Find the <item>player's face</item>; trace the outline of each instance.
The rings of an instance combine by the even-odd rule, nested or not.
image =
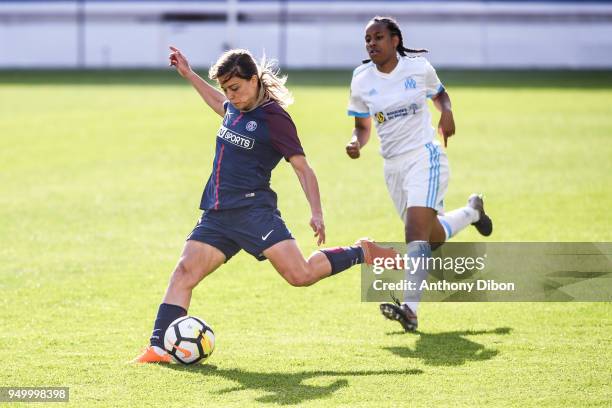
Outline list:
[[[235,76],[231,77],[219,77],[219,83],[228,100],[239,110],[249,110],[257,101],[259,82],[256,75],[255,75],[248,80]]]
[[[392,36],[385,24],[377,22],[371,22],[366,28],[365,38],[366,50],[371,60],[378,66],[383,65],[396,57],[396,48],[399,42],[398,37]]]

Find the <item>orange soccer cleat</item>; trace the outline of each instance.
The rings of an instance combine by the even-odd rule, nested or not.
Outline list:
[[[371,240],[367,238],[363,238],[358,241],[357,245],[361,246],[364,254],[364,263],[370,265],[374,265],[374,259],[379,258],[386,259],[388,258],[393,259],[392,266],[393,264],[393,269],[399,270],[403,269],[401,255],[396,251],[392,248],[388,248],[382,247],[376,244]]]
[[[132,361],[132,363],[170,363],[172,360],[169,354],[162,350],[156,351],[154,346],[148,346],[141,354]]]

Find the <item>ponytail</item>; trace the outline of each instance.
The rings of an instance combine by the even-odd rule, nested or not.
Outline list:
[[[271,99],[277,102],[281,107],[285,108],[292,104],[294,100],[290,91],[286,88],[285,84],[287,80],[287,76],[280,76],[280,71],[275,60],[268,60],[264,55],[258,65],[258,75],[260,82],[260,95],[263,94],[263,99]]]

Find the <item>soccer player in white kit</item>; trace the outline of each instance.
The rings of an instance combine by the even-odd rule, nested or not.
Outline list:
[[[384,175],[387,187],[398,213],[405,224],[405,237],[408,257],[431,257],[431,246],[437,247],[469,225],[474,225],[483,236],[492,234],[492,221],[485,213],[481,196],[474,194],[469,197],[467,206],[443,214],[444,201],[449,179],[449,166],[447,156],[435,137],[435,130],[431,125],[431,117],[426,99],[431,99],[434,105],[441,113],[438,128],[446,148],[448,138],[455,134],[455,125],[449,96],[432,66],[424,57],[407,53],[419,54],[427,51],[404,48],[401,30],[396,21],[389,17],[374,17],[366,27],[365,37],[366,49],[370,58],[354,70],[348,112],[355,120],[354,130],[350,141],[346,147],[347,154],[354,159],[360,157],[360,150],[369,140],[373,118],[381,145],[380,152],[384,159]],[[385,317],[400,322],[406,331],[415,331],[418,325],[417,315],[420,293],[406,292],[404,302],[386,303],[380,305],[381,311]],[[425,268],[416,269],[409,278],[419,284],[428,276]]]

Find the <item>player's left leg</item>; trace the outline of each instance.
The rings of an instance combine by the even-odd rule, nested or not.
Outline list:
[[[132,361],[136,363],[166,363],[171,361],[170,357],[164,349],[164,335],[168,327],[174,320],[187,314],[193,290],[201,280],[219,267],[228,258],[221,250],[207,243],[191,239],[186,241],[180,258],[173,272],[164,297],[159,307],[150,340],[150,345],[138,356]]]
[[[178,262],[172,274],[161,304],[158,309],[150,339],[150,345],[137,357],[132,361],[138,363],[170,362],[170,357],[164,349],[164,336],[167,329],[174,320],[187,314],[191,299],[193,289],[207,276],[228,260],[240,250],[237,244],[225,236],[225,227],[222,216],[218,213],[212,212],[204,212],[187,239]]]
[[[442,241],[432,240],[429,242],[443,242],[448,240],[453,237],[468,226],[473,225],[481,235],[486,236],[491,235],[493,228],[492,219],[484,212],[484,204],[482,196],[477,194],[472,194],[469,198],[466,206],[453,210],[443,215],[438,215],[434,229],[436,232],[436,239],[442,238]]]

